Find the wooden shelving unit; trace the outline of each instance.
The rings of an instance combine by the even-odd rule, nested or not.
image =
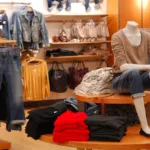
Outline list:
[[[100,44],[107,43],[111,43],[111,41],[109,40],[103,40],[99,41],[95,41],[91,42],[92,41],[88,42],[52,42],[51,45],[79,45],[82,44],[80,45],[94,44]]]
[[[72,96],[70,97],[75,97],[75,95],[73,93],[74,90],[73,90],[69,88],[68,88],[66,92],[60,93],[52,92],[51,90],[50,95],[51,96],[44,99],[46,100],[55,100],[58,99],[56,100],[63,99],[67,99],[65,98]]]
[[[78,61],[88,61],[99,60],[103,57],[102,56],[94,55],[79,55],[75,56],[70,56],[56,57],[50,57],[45,60],[50,63],[51,62],[57,61],[60,62],[69,62],[77,60]]]
[[[45,19],[47,23],[73,23],[79,20],[87,21],[90,19],[91,19],[95,22],[99,22],[99,21],[103,20],[103,18],[108,16],[108,14],[71,14],[67,13],[69,14],[49,14],[45,15]],[[47,64],[55,61],[65,63],[65,62],[69,63],[76,60],[77,61],[89,61],[93,62],[98,61],[102,58],[102,56],[94,55],[79,55],[75,56],[70,56],[52,57],[46,57]],[[75,49],[78,45],[79,47],[82,46],[91,45],[109,44],[111,43],[111,40],[107,40],[104,38],[100,39],[98,40],[100,41],[96,41],[90,42],[92,41],[78,42],[50,42],[50,47],[46,47],[45,50],[49,49],[50,48],[58,48],[70,47]],[[50,97],[45,98],[44,100],[52,100],[61,99],[65,99],[68,97],[75,97],[75,95],[73,93],[74,90],[68,88],[66,92],[62,93],[51,92]]]
[[[45,14],[45,19],[47,23],[49,22],[53,23],[57,22],[57,23],[61,22],[60,23],[62,22],[69,23],[76,21],[75,20],[83,19],[81,20],[86,20],[92,18],[90,17],[94,18],[92,20],[96,21],[95,22],[99,21],[98,22],[102,19],[101,18],[109,16],[106,14],[47,14],[46,16]],[[63,20],[61,19],[64,18]]]
[[[67,13],[69,14],[49,14],[45,15],[46,20],[47,19],[53,17],[92,17],[94,16],[97,17],[95,16],[100,17],[106,17],[109,15],[107,14],[71,14]]]

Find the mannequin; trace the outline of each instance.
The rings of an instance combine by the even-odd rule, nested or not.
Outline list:
[[[119,91],[120,93],[125,89],[129,89],[131,93],[133,100],[141,125],[141,129],[140,134],[145,136],[150,137],[150,129],[147,122],[146,114],[143,96],[144,98],[144,89],[146,88],[150,88],[150,65],[148,65],[148,53],[150,56],[150,47],[147,46],[150,45],[150,34],[147,33],[138,29],[138,25],[136,22],[132,21],[128,21],[125,28],[119,31],[112,36],[112,48],[114,55],[114,60],[115,60],[113,68],[114,69],[114,73],[113,86],[116,90],[116,92]],[[146,44],[144,43],[146,40]]]
[[[139,29],[138,28],[138,24],[136,22],[132,21],[128,21],[125,28],[124,27],[123,31],[130,43],[134,46],[139,46],[141,42],[141,34]],[[129,64],[122,64],[124,65],[120,66],[121,71],[124,71],[130,69],[135,69],[144,70],[142,71],[150,70],[150,65],[145,65]]]

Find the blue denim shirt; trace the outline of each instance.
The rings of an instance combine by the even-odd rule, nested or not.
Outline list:
[[[0,26],[1,24],[3,28],[2,29],[2,37],[7,39],[11,39],[10,38],[9,25],[8,18],[6,14],[2,14],[0,18]]]
[[[22,47],[23,46],[23,42],[30,42],[32,41],[35,48],[39,49],[39,43],[41,43],[42,42],[44,46],[49,46],[49,40],[47,28],[46,28],[44,16],[40,13],[34,10],[33,11],[33,17],[31,21],[30,18],[28,14],[28,7],[24,7],[18,12],[14,12],[12,18],[11,26],[12,34],[12,39],[13,39],[17,40],[17,44]]]

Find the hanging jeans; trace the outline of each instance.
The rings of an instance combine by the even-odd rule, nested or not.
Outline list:
[[[51,11],[52,11],[52,7],[53,5],[58,3],[58,4],[57,8],[60,12],[63,8],[62,0],[48,0],[48,10]]]
[[[5,89],[3,97],[5,100],[7,112],[5,113],[7,114],[6,117],[7,129],[8,131],[15,130],[21,130],[21,126],[25,123],[25,118],[23,101],[22,96],[22,89],[21,70],[20,53],[20,49],[14,48],[0,48],[0,90],[1,88],[5,88]],[[4,84],[4,86],[1,85]],[[1,110],[0,111],[2,114]]]
[[[128,70],[124,72],[117,76],[113,79],[113,88],[117,91],[115,92],[122,93],[131,93],[132,97],[134,98],[142,96],[145,96],[144,91],[144,89],[150,89],[150,73],[149,71],[143,72],[142,72],[138,70]]]
[[[57,8],[60,12],[63,8],[62,0],[48,0],[48,7],[49,11],[52,11],[52,6],[56,4],[58,4]],[[71,9],[71,0],[66,0],[66,11],[70,11]]]
[[[10,39],[9,26],[8,18],[6,14],[0,14],[0,26],[2,26],[2,36],[3,38]]]
[[[85,0],[85,7],[86,11],[89,11],[90,10],[90,6],[89,3],[90,5],[90,0]],[[99,0],[94,0],[95,4],[95,9],[99,9],[100,7],[99,2],[100,4]]]

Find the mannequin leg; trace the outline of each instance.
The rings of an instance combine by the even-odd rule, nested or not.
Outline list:
[[[140,121],[142,130],[148,134],[150,134],[150,128],[149,128],[146,116],[145,106],[144,105],[144,101],[143,97],[136,97],[138,98],[134,98],[133,102],[134,100],[134,103],[136,110],[137,113]]]
[[[113,80],[113,86],[116,90],[117,92],[122,93],[125,89],[129,89],[130,92],[132,96],[137,113],[138,116],[141,124],[142,129],[145,133],[150,134],[150,129],[147,122],[146,113],[145,109],[143,96],[145,95],[144,92],[144,88],[150,88],[150,77],[148,72],[143,73],[137,70],[130,70],[123,72],[121,75]]]

